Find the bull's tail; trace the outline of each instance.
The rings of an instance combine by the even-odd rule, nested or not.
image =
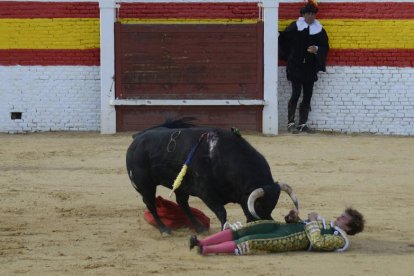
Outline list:
[[[292,200],[299,214],[299,202],[297,197],[290,185],[289,185],[285,183],[277,182],[280,187],[281,190],[287,193]]]

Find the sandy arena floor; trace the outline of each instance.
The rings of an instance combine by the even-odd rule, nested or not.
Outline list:
[[[125,152],[131,141],[131,133],[106,136],[95,133],[39,133],[15,135],[0,134],[0,275],[22,274],[37,275],[77,275],[81,274],[102,275],[345,275],[413,275],[414,261],[414,137],[354,136],[318,134],[293,136],[285,134],[275,137],[244,135],[268,160],[275,179],[291,183],[301,201],[303,214],[316,210],[327,218],[332,218],[351,205],[365,214],[367,221],[366,232],[351,238],[351,249],[344,253],[292,252],[272,255],[250,256],[214,256],[202,257],[187,249],[187,237],[194,233],[188,229],[176,230],[170,237],[162,237],[158,231],[144,220],[145,205],[129,183],[125,167]],[[218,231],[220,227],[217,219],[198,198],[190,198],[191,206],[201,209],[211,218],[211,233]],[[278,207],[272,215],[279,220],[292,206],[286,195],[282,195]],[[227,209],[230,221],[245,220],[239,206],[229,204]],[[169,191],[160,187],[158,194],[167,197]]]

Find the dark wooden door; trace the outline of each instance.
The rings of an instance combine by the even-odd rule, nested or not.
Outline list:
[[[221,99],[238,100],[263,99],[263,23],[252,24],[177,24],[169,25],[127,24],[115,23],[116,48],[116,99]],[[161,122],[168,116],[172,117],[189,116],[198,117],[200,124],[212,125],[221,127],[236,126],[242,129],[261,131],[261,114],[263,106],[254,105],[224,106],[150,106],[146,105],[126,106],[118,105],[116,109],[117,113],[117,131],[124,131],[139,130]]]

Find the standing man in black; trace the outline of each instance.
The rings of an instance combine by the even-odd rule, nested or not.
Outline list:
[[[281,58],[287,62],[287,78],[292,84],[292,94],[288,104],[288,131],[295,134],[299,132],[313,133],[316,132],[307,125],[308,115],[311,108],[310,104],[313,91],[314,82],[318,80],[317,73],[320,71],[326,71],[326,59],[329,48],[328,37],[326,32],[319,21],[315,19],[318,9],[316,1],[308,0],[308,2],[300,11],[301,17],[296,21],[291,23],[279,36],[279,45]],[[295,125],[295,112],[303,88],[303,98],[299,108],[299,124]]]

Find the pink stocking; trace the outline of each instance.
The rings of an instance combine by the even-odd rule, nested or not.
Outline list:
[[[227,229],[223,231],[222,231],[207,237],[205,239],[201,240],[199,240],[199,244],[203,246],[207,246],[217,244],[228,241],[232,241],[233,239],[233,234],[231,229]]]
[[[237,247],[235,241],[227,241],[219,244],[211,245],[202,247],[202,254],[204,255],[218,253],[234,253],[234,251],[236,248]]]

